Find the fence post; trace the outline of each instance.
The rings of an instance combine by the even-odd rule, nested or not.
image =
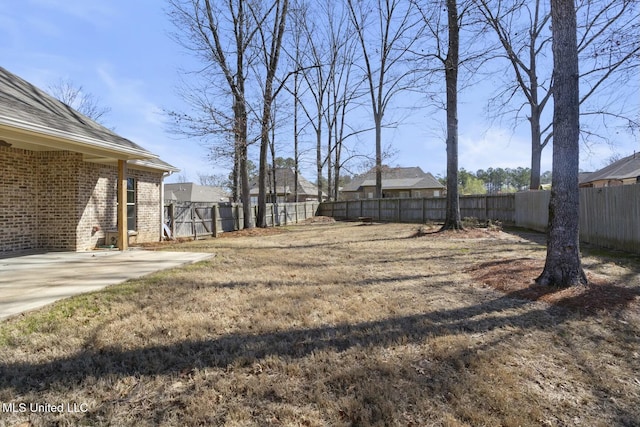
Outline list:
[[[218,235],[218,223],[219,213],[218,204],[214,204],[212,207],[212,233],[213,237],[217,237]]]
[[[276,209],[275,208],[275,204],[272,203],[271,206],[271,226],[274,227],[276,226],[276,222],[275,213]]]
[[[285,226],[288,225],[287,205],[286,203],[285,203],[283,208],[284,214],[284,224]]]
[[[489,222],[489,214],[488,199],[486,193],[484,197],[485,211],[485,221]]]
[[[197,232],[196,221],[195,216],[196,218],[195,211],[195,207],[191,203],[190,210],[191,218],[192,230],[194,238],[194,240],[197,240]]]
[[[175,211],[175,206],[172,202],[169,206],[169,212],[168,214],[171,222],[170,223],[170,229],[171,235],[170,237],[174,239],[176,238],[176,232]]]

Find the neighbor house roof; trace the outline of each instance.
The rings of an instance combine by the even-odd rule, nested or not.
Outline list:
[[[158,156],[92,120],[23,79],[0,67],[0,138],[6,145],[36,151],[66,150],[83,153],[85,160],[106,163],[119,159],[126,160],[137,160],[140,166],[167,171],[178,171],[175,167],[159,160]]]
[[[640,176],[640,154],[634,154],[619,160],[599,170],[592,173],[587,177],[585,179],[583,183],[588,183],[605,180],[620,180],[636,178]]]
[[[420,167],[401,167],[391,168],[387,166],[383,166],[382,173],[382,190],[389,190],[414,189],[441,189],[445,187],[429,172],[425,173]],[[349,191],[353,192],[358,191],[363,187],[374,187],[376,184],[375,167],[365,174],[354,177],[351,182],[344,187],[343,191]]]
[[[172,183],[164,185],[165,193],[165,200],[173,200],[179,202],[205,202],[209,203],[213,202],[217,203],[229,201],[229,194],[221,187],[199,185],[194,183]]]
[[[295,172],[290,168],[276,168],[276,194],[294,194]],[[301,195],[317,196],[318,192],[318,187],[310,182],[299,173],[298,176],[298,194]],[[254,195],[258,195],[258,180],[254,179],[250,185],[250,194]],[[269,192],[272,179],[271,169],[267,175],[267,188]]]

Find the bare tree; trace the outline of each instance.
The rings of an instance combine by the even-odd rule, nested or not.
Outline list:
[[[359,97],[365,94],[361,89],[363,81],[354,71],[354,64],[358,59],[357,53],[359,44],[348,12],[344,8],[326,7],[325,11],[327,32],[328,61],[326,95],[326,107],[323,115],[326,128],[326,154],[324,162],[327,166],[327,192],[330,200],[337,200],[339,191],[340,173],[341,169],[353,156],[343,157],[343,152],[347,150],[346,143],[352,137],[370,129],[356,127],[349,125],[347,117]]]
[[[327,108],[326,103],[326,96],[328,89],[330,70],[335,64],[331,57],[331,51],[328,39],[327,28],[329,23],[325,21],[326,16],[330,18],[334,4],[327,1],[323,3],[316,3],[316,8],[312,9],[308,3],[299,3],[296,23],[303,36],[299,41],[298,48],[302,47],[302,54],[298,58],[297,67],[302,70],[301,74],[306,87],[306,95],[312,98],[312,103],[301,102],[299,104],[314,132],[316,157],[315,161],[317,182],[320,182],[326,158],[323,154],[322,143],[324,116]],[[322,200],[322,189],[318,185],[318,200]]]
[[[248,6],[250,0],[231,0],[227,2],[213,2],[209,0],[168,0],[170,17],[178,31],[175,39],[183,46],[195,54],[203,62],[204,68],[199,72],[206,82],[204,87],[195,87],[186,100],[196,100],[195,106],[201,115],[191,116],[176,111],[172,115],[178,125],[186,128],[186,134],[199,132],[202,136],[223,133],[231,136],[233,159],[233,192],[235,201],[240,188],[244,217],[244,228],[252,228],[248,168],[248,107],[245,86],[249,64],[252,59],[249,54],[249,48],[259,28],[259,24],[249,15]],[[222,94],[230,99],[231,115],[220,112],[218,98]],[[207,95],[211,87],[217,90],[211,96]],[[211,102],[215,96],[216,102]]]
[[[54,97],[89,118],[99,123],[104,125],[103,119],[105,115],[111,112],[111,108],[100,105],[100,99],[89,93],[84,91],[82,86],[76,86],[72,81],[65,79],[60,79],[56,82],[48,85],[48,92]]]
[[[355,135],[365,131],[348,125],[347,115],[356,99],[363,93],[360,89],[362,80],[353,71],[356,58],[357,44],[347,10],[331,0],[311,4],[301,1],[295,5],[293,41],[291,58],[299,72],[294,77],[294,87],[287,90],[294,96],[295,153],[298,153],[298,130],[302,128],[297,119],[298,106],[307,118],[306,124],[313,128],[316,156],[315,163],[318,182],[326,182],[322,175],[326,164],[327,178],[327,190],[330,200],[337,196],[336,186],[338,181],[341,167],[353,157],[353,155],[342,156],[346,141]],[[318,199],[323,198],[322,187],[318,185]],[[327,147],[322,147],[324,136]]]
[[[554,119],[553,170],[551,198],[549,208],[549,226],[547,238],[547,254],[544,270],[536,280],[538,284],[564,287],[588,283],[581,265],[579,246],[579,201],[578,178],[580,125],[579,121],[580,109],[577,36],[576,31],[576,14],[573,0],[551,0],[554,94]]]
[[[420,39],[422,28],[414,7],[414,3],[400,0],[379,0],[366,2],[346,0],[352,22],[356,31],[356,36],[360,44],[364,66],[364,77],[367,83],[375,129],[376,167],[376,197],[382,197],[382,131],[384,115],[393,98],[399,93],[416,86],[415,69],[407,65],[412,54],[412,46]]]
[[[600,120],[590,120],[591,124],[602,121],[605,127],[610,127],[612,123],[619,123],[630,131],[637,131],[640,127],[640,108],[636,94],[640,88],[640,27],[640,0],[605,1],[601,0],[580,0],[577,4],[578,40],[578,52],[580,64],[580,82],[583,92],[580,96],[580,113],[583,118],[582,122],[594,116]],[[581,123],[581,139],[592,138],[606,139],[599,135],[598,130]]]
[[[435,67],[428,62],[423,66],[428,73],[444,72],[445,84],[446,140],[447,162],[447,203],[445,221],[442,230],[463,228],[460,215],[459,202],[458,173],[458,116],[457,112],[460,89],[459,71],[463,65],[473,70],[467,75],[474,76],[479,66],[478,62],[484,60],[490,48],[485,46],[481,43],[477,43],[478,39],[483,32],[482,28],[475,28],[471,13],[471,2],[462,0],[459,5],[457,0],[434,0],[423,5],[417,1],[417,7],[428,36],[425,41],[422,51],[422,56],[429,61],[435,61]],[[468,29],[474,33],[466,34],[466,46],[461,54],[460,47],[460,37],[463,29]],[[442,16],[443,9],[446,13],[446,18]]]
[[[229,177],[223,174],[206,174],[197,172],[198,182],[200,185],[207,186],[221,187],[227,190],[230,184]]]
[[[334,143],[329,144],[327,158],[332,159],[333,171],[333,183],[328,174],[328,182],[329,194],[333,195],[334,199],[338,200],[342,169],[345,164],[360,154],[354,151],[349,152],[349,148],[346,143],[352,137],[371,129],[357,128],[349,125],[348,114],[352,109],[354,104],[361,95],[360,84],[362,80],[356,81],[353,66],[356,55],[357,43],[353,37],[338,25],[332,32],[332,50],[337,50],[334,54],[336,60],[329,77],[329,85],[327,93],[328,103],[326,114],[326,120],[328,132],[332,137],[328,139]]]
[[[293,131],[294,155],[293,159],[294,177],[294,199],[297,204],[298,201],[298,190],[300,163],[300,139],[301,129],[299,123],[299,115],[301,100],[302,90],[301,86],[302,78],[299,72],[293,74],[293,80],[292,87],[284,86],[293,98]],[[290,40],[293,53],[289,54],[289,58],[293,65],[291,68],[296,69],[300,67],[302,55],[303,30],[307,8],[303,2],[297,2],[292,10],[293,26],[292,36]]]
[[[447,160],[447,198],[445,220],[441,230],[458,229],[463,229],[460,217],[458,179],[458,119],[457,115],[458,97],[459,40],[460,34],[460,29],[457,0],[447,0],[448,46],[446,57],[444,58],[446,90],[446,106],[447,138],[446,142]]]
[[[276,77],[288,11],[288,0],[275,0],[264,14],[254,3],[251,11],[259,32],[259,50],[263,59],[265,68],[260,140],[258,207],[256,221],[258,227],[266,227],[266,182],[268,169],[267,156],[269,145],[273,103],[279,91],[274,88],[274,81]],[[271,30],[268,34],[263,28],[271,24]]]
[[[542,151],[553,138],[553,124],[545,109],[552,98],[552,86],[551,65],[547,62],[551,41],[551,35],[549,30],[550,12],[543,0],[530,1],[526,0],[474,0],[486,21],[494,31],[503,49],[503,57],[508,60],[515,77],[506,82],[491,103],[497,106],[498,114],[514,114],[516,123],[523,109],[527,109],[531,138],[531,174],[530,189],[540,188],[541,160]],[[623,0],[616,2],[597,0],[578,0],[579,17],[578,28],[580,35],[578,42],[578,51],[583,70],[581,77],[584,86],[590,88],[581,96],[582,114],[606,116],[617,119],[623,117],[633,126],[638,124],[631,118],[634,112],[611,106],[611,98],[598,96],[607,92],[617,92],[637,75],[640,47],[637,42],[639,13],[637,0]],[[511,105],[519,93],[525,98],[523,103],[515,103],[513,109],[505,108]],[[593,135],[584,125],[583,132]]]

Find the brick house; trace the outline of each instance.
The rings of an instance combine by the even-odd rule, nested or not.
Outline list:
[[[274,189],[273,178],[273,169],[270,168],[267,174],[266,179],[267,202],[271,203],[275,201],[279,203],[285,203],[313,201],[318,201],[318,188],[299,173],[298,172],[297,193],[295,185],[296,180],[294,169],[287,167],[275,168],[275,176],[276,184]],[[257,203],[259,191],[258,179],[257,177],[250,182],[250,194],[252,203]]]
[[[440,183],[430,172],[425,172],[419,167],[390,167],[382,165],[382,198],[408,198],[439,197],[444,195],[445,191],[445,186]],[[373,198],[375,194],[376,180],[375,167],[366,173],[355,177],[343,188],[341,198],[343,200],[352,200]]]
[[[635,153],[623,158],[597,171],[593,172],[579,180],[579,187],[604,187],[626,185],[640,183],[640,154]]]
[[[130,240],[135,238],[138,242],[157,241],[162,237],[163,177],[178,170],[145,149],[91,120],[22,79],[0,67],[0,192],[0,256],[20,253],[26,251],[83,251],[104,244],[107,233],[112,232],[116,236],[119,249],[126,249]]]

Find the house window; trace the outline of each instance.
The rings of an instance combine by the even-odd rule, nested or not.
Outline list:
[[[128,230],[136,230],[136,194],[136,185],[137,183],[135,178],[127,178],[127,194],[126,198],[127,204],[127,225]]]
[[[372,199],[373,197],[373,192],[368,192],[367,195],[369,199]]]
[[[440,197],[440,191],[438,190],[434,190],[433,195],[434,193],[434,197]]]

